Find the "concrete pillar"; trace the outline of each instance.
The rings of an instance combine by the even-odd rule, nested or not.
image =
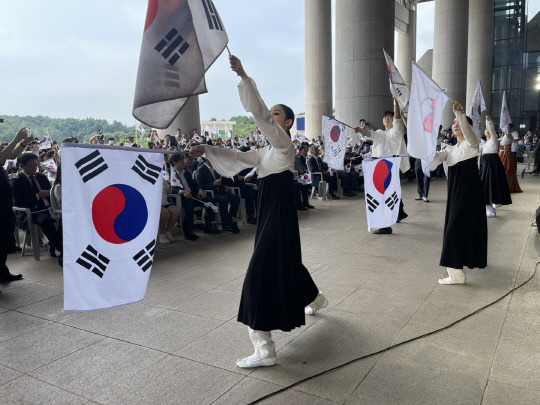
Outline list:
[[[305,136],[309,139],[316,138],[321,135],[321,118],[323,114],[331,117],[333,104],[332,95],[332,43],[331,20],[331,0],[305,0],[305,126]]]
[[[466,98],[467,112],[469,111],[477,84],[478,79],[480,79],[482,90],[486,104],[487,111],[490,112],[492,69],[493,34],[494,14],[494,0],[469,0],[468,41],[467,78]]]
[[[433,80],[443,88],[447,89],[450,100],[445,109],[441,123],[445,128],[455,119],[452,111],[452,101],[456,100],[466,106],[467,62],[468,26],[468,0],[435,0],[435,12],[433,58]]]
[[[416,60],[416,20],[417,22],[416,13],[416,7],[412,7],[414,8],[409,10],[409,21],[407,34],[399,31],[398,32],[398,53],[396,65],[407,85],[410,89],[412,74],[412,69],[411,62]]]
[[[201,134],[200,122],[199,101],[198,96],[192,96],[187,101],[184,107],[167,129],[157,130],[160,137],[161,138],[168,134],[175,135],[178,128],[182,129],[182,134],[192,134],[192,129],[196,128],[199,135]]]
[[[350,125],[356,125],[362,117],[373,123],[378,127],[382,127],[382,116],[384,111],[393,109],[393,102],[389,89],[388,76],[384,60],[383,47],[393,58],[394,42],[395,8],[395,0],[336,0],[336,81],[335,86],[336,118]]]

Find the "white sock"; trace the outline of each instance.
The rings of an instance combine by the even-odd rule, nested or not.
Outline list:
[[[464,284],[466,280],[465,273],[460,269],[447,268],[448,276],[449,277],[439,279],[438,283],[446,285],[459,284]]]
[[[310,315],[312,315],[320,309],[326,307],[328,304],[328,302],[324,295],[319,291],[318,295],[317,296],[314,301],[307,306],[305,308],[305,314]]]

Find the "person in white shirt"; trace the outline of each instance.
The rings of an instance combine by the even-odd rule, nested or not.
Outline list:
[[[271,144],[259,149],[242,152],[237,149],[225,149],[204,145],[195,146],[190,149],[190,155],[205,155],[213,164],[215,169],[224,176],[231,177],[243,169],[257,166],[258,182],[258,214],[254,250],[243,285],[238,321],[247,325],[250,338],[255,350],[253,355],[237,360],[236,365],[241,368],[249,368],[275,365],[277,360],[274,343],[271,334],[271,330],[289,331],[305,324],[305,314],[312,314],[329,303],[317,287],[302,262],[298,218],[293,190],[295,149],[289,131],[294,121],[294,113],[290,108],[282,104],[275,105],[269,110],[261,98],[253,80],[247,76],[239,59],[230,55],[231,68],[243,79],[238,86],[241,101],[247,111],[252,113],[256,123]]]
[[[447,268],[448,277],[439,278],[439,284],[464,284],[466,280],[463,270],[464,265],[470,268],[485,268],[487,264],[487,224],[484,195],[477,164],[478,156],[478,140],[471,126],[472,120],[464,114],[462,105],[454,100],[454,113],[456,117],[452,126],[452,130],[457,139],[457,144],[448,146],[443,150],[436,152],[435,158],[431,164],[432,171],[441,163],[446,162],[448,166],[448,187],[443,242],[440,265]]]
[[[517,171],[517,153],[519,141],[519,135],[515,129],[514,125],[509,123],[508,127],[510,134],[512,138],[511,148],[511,152],[514,159],[514,163],[516,171]]]
[[[365,136],[372,139],[373,143],[371,150],[371,157],[389,157],[395,155],[408,155],[404,137],[404,125],[399,106],[394,98],[394,112],[390,111],[385,111],[382,120],[385,130],[369,130],[365,128],[355,127],[353,131],[362,133]],[[410,160],[406,157],[401,159],[400,170],[404,173],[410,169]],[[409,216],[404,211],[404,205],[400,199],[399,212],[397,220],[398,223]],[[381,228],[372,232],[374,234],[392,234],[392,227]]]
[[[486,141],[481,148],[482,153],[481,178],[484,194],[486,206],[486,217],[491,218],[496,216],[496,208],[502,205],[508,205],[512,203],[506,174],[502,163],[499,157],[498,152],[499,143],[496,134],[495,128],[490,116],[486,116],[486,129],[485,131]]]

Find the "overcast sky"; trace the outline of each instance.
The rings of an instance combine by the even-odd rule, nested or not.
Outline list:
[[[104,118],[111,122],[117,120],[130,125],[134,123],[131,113],[135,80],[147,0],[101,0],[85,1],[63,0],[0,0],[0,114],[19,115],[45,115],[53,117]],[[214,0],[228,33],[230,50],[241,58],[248,74],[256,80],[260,91],[267,104],[287,103],[297,112],[304,112],[304,0],[274,0],[270,2],[259,0]],[[200,96],[201,119],[227,119],[235,115],[246,115],[238,99],[236,85],[239,79],[230,71],[226,51],[210,69],[207,75],[208,94]],[[433,2],[419,4],[417,58],[421,57],[426,50],[432,47],[433,27]],[[540,10],[540,0],[529,0],[529,15],[533,15]]]

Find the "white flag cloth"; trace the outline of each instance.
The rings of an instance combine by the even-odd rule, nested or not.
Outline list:
[[[386,64],[389,78],[390,90],[391,94],[397,101],[401,110],[403,110],[406,106],[409,101],[409,90],[404,80],[396,67],[393,62],[391,58],[383,48],[384,55],[386,60]]]
[[[57,170],[57,166],[54,160],[55,159],[49,159],[42,162],[41,163],[42,166],[46,173],[47,177],[50,182],[53,182],[56,178]]]
[[[473,122],[472,128],[479,140],[481,139],[482,135],[482,111],[486,111],[486,106],[481,87],[480,79],[477,83],[470,110],[469,111],[469,115]]]
[[[368,229],[389,227],[396,223],[398,215],[401,196],[401,189],[399,172],[401,157],[389,157],[380,159],[366,160],[362,160],[362,166],[364,177],[365,198]]]
[[[141,123],[137,123],[139,124],[136,124],[136,131],[137,129],[140,133],[142,138],[143,135],[144,137],[145,132],[145,130],[142,126]]]
[[[506,97],[506,93],[504,90],[503,94],[501,110],[500,117],[500,128],[507,133],[509,133],[509,127],[508,127],[512,122],[507,105]]]
[[[424,174],[429,177],[430,173],[429,167],[435,156],[437,143],[438,129],[441,121],[444,108],[448,100],[448,96],[416,63],[412,62],[412,76],[411,93],[409,105],[407,134],[408,138],[407,151],[413,157],[422,159],[422,166]]]
[[[228,39],[225,29],[212,0],[168,0],[166,1],[149,1],[140,54],[133,109],[133,116],[140,121],[152,127],[163,129],[168,127],[182,108],[189,97],[207,92],[204,74],[226,47]]]
[[[183,188],[179,175],[172,165],[170,167],[170,185],[174,187],[179,187]]]
[[[170,173],[167,171],[166,164],[164,161],[162,164],[162,175],[165,180],[169,180],[170,178]],[[172,170],[172,166],[171,164],[171,168]]]
[[[143,299],[153,260],[159,221],[163,183],[161,173],[162,153],[144,149],[90,145],[63,144],[61,157],[64,170],[62,177],[62,190],[64,302],[64,310],[89,310],[102,309],[136,302]]]
[[[344,170],[344,158],[347,141],[348,131],[349,127],[345,124],[327,116],[323,115],[322,118],[322,129],[323,143],[325,148],[325,152],[323,156],[323,161],[327,164],[330,169],[340,170]]]
[[[299,183],[303,185],[311,185],[312,183],[311,173],[305,173],[305,174],[299,175],[297,179],[298,183]]]
[[[53,147],[53,141],[51,136],[50,135],[49,130],[47,130],[46,134],[39,146],[40,151],[41,150],[45,149],[49,149]]]

